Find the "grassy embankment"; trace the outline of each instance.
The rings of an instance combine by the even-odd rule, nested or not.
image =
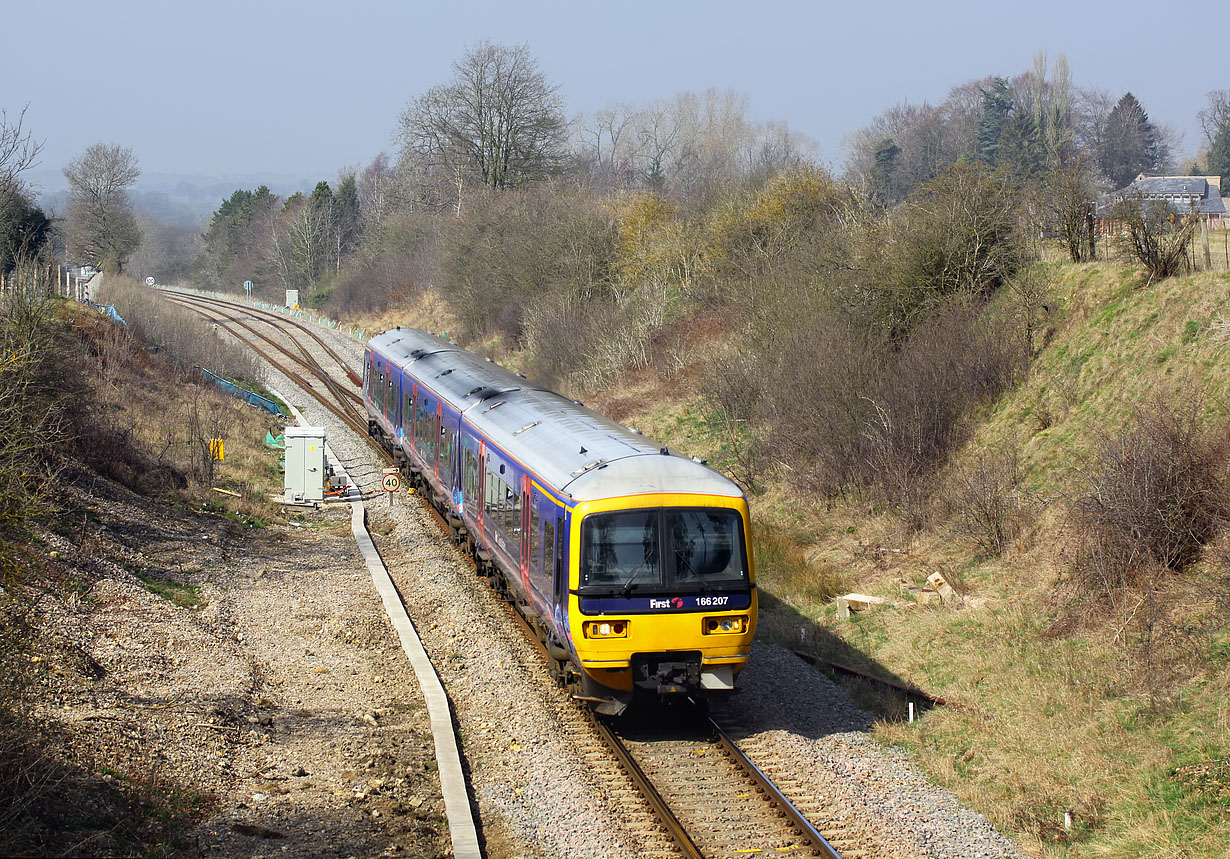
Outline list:
[[[980,416],[954,466],[1007,449],[1015,451],[1024,478],[1014,500],[1025,526],[1002,554],[994,558],[941,514],[929,529],[909,535],[896,518],[864,503],[821,504],[778,487],[754,502],[758,521],[775,523],[759,554],[763,589],[782,603],[766,612],[762,629],[767,638],[900,679],[967,707],[936,708],[909,725],[890,704],[876,729],[883,740],[905,747],[940,782],[1042,856],[1223,856],[1230,847],[1230,670],[1230,625],[1218,611],[1230,580],[1223,535],[1192,569],[1158,582],[1152,598],[1163,606],[1145,641],[1129,613],[1088,614],[1076,606],[1070,571],[1076,539],[1070,517],[1072,500],[1088,489],[1087,476],[1100,447],[1161,399],[1174,405],[1197,404],[1202,418],[1216,425],[1230,418],[1230,274],[1200,274],[1146,286],[1137,272],[1111,264],[1055,265],[1045,269],[1053,288],[1049,338],[1026,381]],[[695,402],[633,416],[649,433],[691,452],[718,448]],[[920,607],[898,591],[901,578],[917,585],[939,570],[966,595],[966,608]],[[839,621],[833,606],[812,598],[835,583],[892,600],[892,605]]]
[[[1026,381],[977,416],[950,469],[1009,454],[1021,480],[1011,487],[1011,538],[1003,552],[991,554],[967,528],[958,528],[942,497],[951,480],[941,479],[927,528],[912,534],[899,518],[865,498],[825,501],[773,484],[752,499],[758,530],[757,562],[763,591],[761,637],[921,687],[962,706],[938,707],[907,723],[902,702],[856,687],[864,703],[882,714],[876,730],[882,740],[906,749],[933,777],[1040,856],[1223,856],[1230,847],[1230,669],[1230,627],[1217,608],[1230,589],[1230,541],[1220,536],[1194,567],[1156,582],[1147,600],[1155,609],[1144,629],[1132,611],[1086,611],[1071,574],[1077,538],[1071,512],[1104,445],[1162,399],[1178,409],[1196,402],[1202,419],[1216,425],[1230,418],[1230,275],[1215,271],[1148,285],[1137,271],[1112,263],[1041,265],[1052,291],[1041,348]],[[727,438],[707,417],[687,372],[666,381],[650,370],[620,380],[617,389],[588,395],[589,404],[683,452],[709,456],[716,467],[729,466]],[[938,570],[964,595],[963,608],[918,605],[900,591],[901,580],[918,585]],[[888,598],[890,604],[840,621],[829,596],[851,589]],[[371,328],[405,324],[447,329],[437,306],[367,321]]]

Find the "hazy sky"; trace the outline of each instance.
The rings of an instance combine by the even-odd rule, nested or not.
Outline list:
[[[340,167],[365,163],[381,151],[393,151],[396,119],[412,97],[450,78],[452,61],[479,40],[528,45],[550,82],[558,84],[570,115],[624,101],[644,103],[685,90],[732,89],[748,94],[753,120],[781,120],[818,142],[822,161],[840,168],[843,138],[898,101],[937,103],[956,84],[993,73],[1011,77],[1029,68],[1038,51],[1067,55],[1076,84],[1135,94],[1155,122],[1171,124],[1185,135],[1177,154],[1193,153],[1200,142],[1195,118],[1208,90],[1230,87],[1212,11],[1167,22],[1163,5],[1133,1],[1033,0],[998,12],[990,2],[790,2],[786,0],[613,2],[526,0],[432,2],[209,0],[191,4],[165,0],[0,0],[0,105],[12,120],[27,102],[26,127],[45,143],[41,167],[56,172],[93,142],[118,143],[133,148],[145,173],[335,176]],[[1203,34],[1195,21],[1210,20]]]

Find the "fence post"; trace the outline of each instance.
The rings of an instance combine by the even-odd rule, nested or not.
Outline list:
[[[1204,254],[1206,270],[1212,270],[1211,255],[1209,237],[1209,227],[1207,218],[1201,218],[1202,234],[1202,242]]]

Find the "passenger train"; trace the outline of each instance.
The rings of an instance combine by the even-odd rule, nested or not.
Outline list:
[[[373,337],[365,347],[363,389],[370,431],[447,518],[456,540],[474,555],[480,572],[523,613],[548,650],[555,678],[600,713],[619,714],[638,699],[683,696],[706,700],[729,693],[748,658],[757,618],[757,593],[751,559],[749,510],[741,488],[698,461],[675,453],[565,397],[421,330],[398,328]]]

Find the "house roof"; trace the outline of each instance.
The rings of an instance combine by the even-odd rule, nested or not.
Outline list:
[[[1142,174],[1131,185],[1103,197],[1097,201],[1097,215],[1105,218],[1113,205],[1125,199],[1137,198],[1143,201],[1156,200],[1164,202],[1177,214],[1188,214],[1194,212],[1208,216],[1226,216],[1227,210],[1218,185],[1201,176],[1146,176]]]

